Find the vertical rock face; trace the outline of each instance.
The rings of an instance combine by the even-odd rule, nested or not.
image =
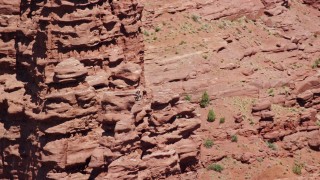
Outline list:
[[[104,0],[84,0],[80,1],[66,0],[18,0],[0,1],[0,143],[0,178],[25,179],[89,179],[98,178],[137,179],[157,178],[190,170],[197,164],[200,142],[195,132],[201,125],[195,115],[193,107],[183,102],[174,94],[153,96],[145,90],[143,71],[143,39],[140,32],[140,23],[142,8],[135,0],[110,1]]]

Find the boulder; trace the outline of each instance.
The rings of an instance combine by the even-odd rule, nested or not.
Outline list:
[[[138,64],[133,63],[129,62],[125,63],[123,63],[116,67],[113,71],[115,77],[118,78],[129,80],[133,82],[137,82],[140,78],[142,71],[141,66]]]
[[[254,112],[265,110],[270,110],[271,106],[271,102],[268,100],[262,100],[258,102],[253,105],[252,110]]]
[[[82,63],[78,60],[74,58],[69,58],[57,64],[55,68],[54,69],[54,81],[57,82],[61,83],[68,82],[75,82],[86,76],[88,72],[87,70]]]
[[[263,110],[265,111],[261,111],[261,120],[273,120],[273,118],[275,115],[275,113],[271,111],[267,110]]]
[[[196,129],[200,128],[201,123],[200,119],[190,119],[180,118],[176,120],[175,120],[174,124],[178,126],[177,133],[180,135],[185,135],[183,136],[189,135],[195,131]]]
[[[250,76],[250,75],[254,74],[254,69],[252,68],[244,68],[241,72],[242,74],[246,76]]]
[[[96,87],[108,87],[109,85],[109,80],[108,80],[110,75],[111,74],[109,74],[104,71],[100,71],[95,74],[96,75],[87,76],[85,80],[90,86],[98,88]]]
[[[300,122],[302,123],[306,121],[316,121],[317,110],[312,108],[310,108],[306,110],[301,112],[300,115]]]
[[[177,114],[177,112],[175,110],[171,109],[164,109],[166,110],[159,111],[152,113],[151,121],[157,126],[159,126],[163,124],[168,123],[173,117],[174,119]]]
[[[233,63],[230,63],[226,64],[220,67],[220,69],[228,70],[232,70],[236,69],[240,67],[240,65]]]
[[[234,121],[237,123],[241,123],[244,119],[243,120],[243,115],[241,113],[237,113],[239,114],[234,115]]]
[[[313,97],[313,92],[310,90],[308,90],[304,92],[297,95],[297,98],[298,100],[307,101],[311,100]]]
[[[281,63],[276,63],[273,67],[278,70],[280,71],[284,71],[285,69],[284,65]]]
[[[180,98],[179,94],[178,94],[174,92],[170,89],[166,89],[164,90],[158,91],[154,93],[153,92],[152,105],[153,107],[161,105],[165,105],[171,102],[174,103],[178,102]]]
[[[308,144],[310,148],[316,151],[320,151],[320,131],[318,130],[319,131],[314,131],[311,135],[310,139],[308,140]]]

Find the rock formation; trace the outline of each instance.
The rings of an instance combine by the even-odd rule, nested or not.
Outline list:
[[[320,123],[319,94],[320,40],[319,36],[320,20],[319,1],[315,0],[199,0],[177,0],[152,2],[145,0],[140,0],[145,4],[143,20],[145,44],[145,77],[147,86],[156,93],[168,88],[177,93],[183,95],[194,103],[198,103],[205,91],[209,94],[211,101],[207,108],[197,108],[202,116],[200,135],[204,141],[201,150],[200,162],[204,166],[193,173],[186,174],[186,178],[193,174],[195,179],[208,179],[212,178],[231,179],[290,179],[296,179],[299,175],[303,179],[318,179],[313,177],[319,177],[319,133]],[[207,123],[207,115],[212,109],[215,113],[216,121]],[[226,170],[215,172],[216,164],[223,166]],[[299,167],[302,172],[293,172],[293,167]],[[294,163],[303,164],[303,167]]]
[[[0,129],[0,178],[9,179],[91,179],[98,178],[113,179],[145,179],[158,178],[191,170],[198,162],[200,140],[195,131],[200,127],[200,123],[194,112],[195,107],[181,100],[176,94],[155,96],[145,87],[143,55],[144,51],[140,20],[143,7],[135,0],[110,1],[100,0],[73,1],[69,0],[13,0],[11,1],[0,1]]]
[[[0,0],[0,179],[182,179],[209,179],[216,177],[223,179],[278,179],[294,178],[318,179],[320,171],[320,75],[320,9],[319,0],[164,0],[155,1],[143,0]],[[199,101],[207,104],[199,107]]]

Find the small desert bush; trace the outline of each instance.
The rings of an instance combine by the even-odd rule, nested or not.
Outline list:
[[[216,116],[213,110],[211,110],[213,109],[209,110],[207,120],[209,122],[214,122],[216,118]]]
[[[232,135],[231,138],[231,142],[238,142],[238,138],[237,135]]]
[[[313,69],[319,67],[320,63],[320,58],[318,59],[313,63],[312,67]]]
[[[196,15],[192,15],[191,17],[194,22],[199,22],[200,17]]]
[[[207,107],[209,104],[210,100],[209,96],[207,92],[204,92],[201,98],[200,102],[200,106],[203,108]]]
[[[149,32],[145,30],[144,32],[143,30],[143,34],[146,36],[150,36]]]
[[[272,89],[268,89],[268,92],[267,92],[269,96],[274,97],[275,93],[274,95],[274,89],[270,88]]]
[[[191,96],[190,95],[186,95],[185,98],[185,100],[190,102],[191,100]]]
[[[222,165],[218,164],[211,164],[206,168],[209,170],[213,170],[217,172],[221,172],[225,169],[224,168]]]
[[[208,139],[206,139],[203,145],[205,146],[203,147],[210,148],[214,145],[214,142],[212,140]]]
[[[220,118],[219,124],[220,123],[221,124],[225,123],[225,118],[224,117]]]
[[[155,32],[158,32],[162,29],[160,27],[156,27],[155,30]]]
[[[303,164],[297,163],[296,162],[292,168],[292,172],[298,175],[301,175],[303,166]]]
[[[266,142],[268,147],[273,150],[277,150],[277,148],[275,144],[271,142],[268,141]]]

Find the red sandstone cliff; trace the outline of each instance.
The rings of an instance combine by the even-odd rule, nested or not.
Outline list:
[[[109,1],[105,0],[85,0],[81,1],[63,0],[22,0],[0,1],[0,145],[0,178],[21,179],[91,179],[96,178],[117,179],[156,178],[186,171],[189,166],[196,165],[199,152],[199,138],[192,133],[201,126],[193,111],[195,107],[179,102],[179,96],[166,94],[162,97],[151,97],[144,88],[143,47],[142,36],[140,32],[142,8],[135,0]]]
[[[158,1],[136,0],[0,0],[0,179],[159,179],[163,178],[180,179],[208,179],[213,176],[228,179],[263,179],[294,178],[300,175],[304,178],[319,177],[320,123],[320,80],[319,71],[320,39],[319,33],[320,21],[319,0],[189,0],[162,0]],[[210,102],[206,108],[199,108],[199,101],[205,90],[209,95]],[[207,113],[215,110],[216,121],[208,122]],[[226,170],[214,172],[213,164],[223,165]],[[301,172],[293,172],[292,167],[300,168]],[[179,95],[185,96],[184,101]]]

